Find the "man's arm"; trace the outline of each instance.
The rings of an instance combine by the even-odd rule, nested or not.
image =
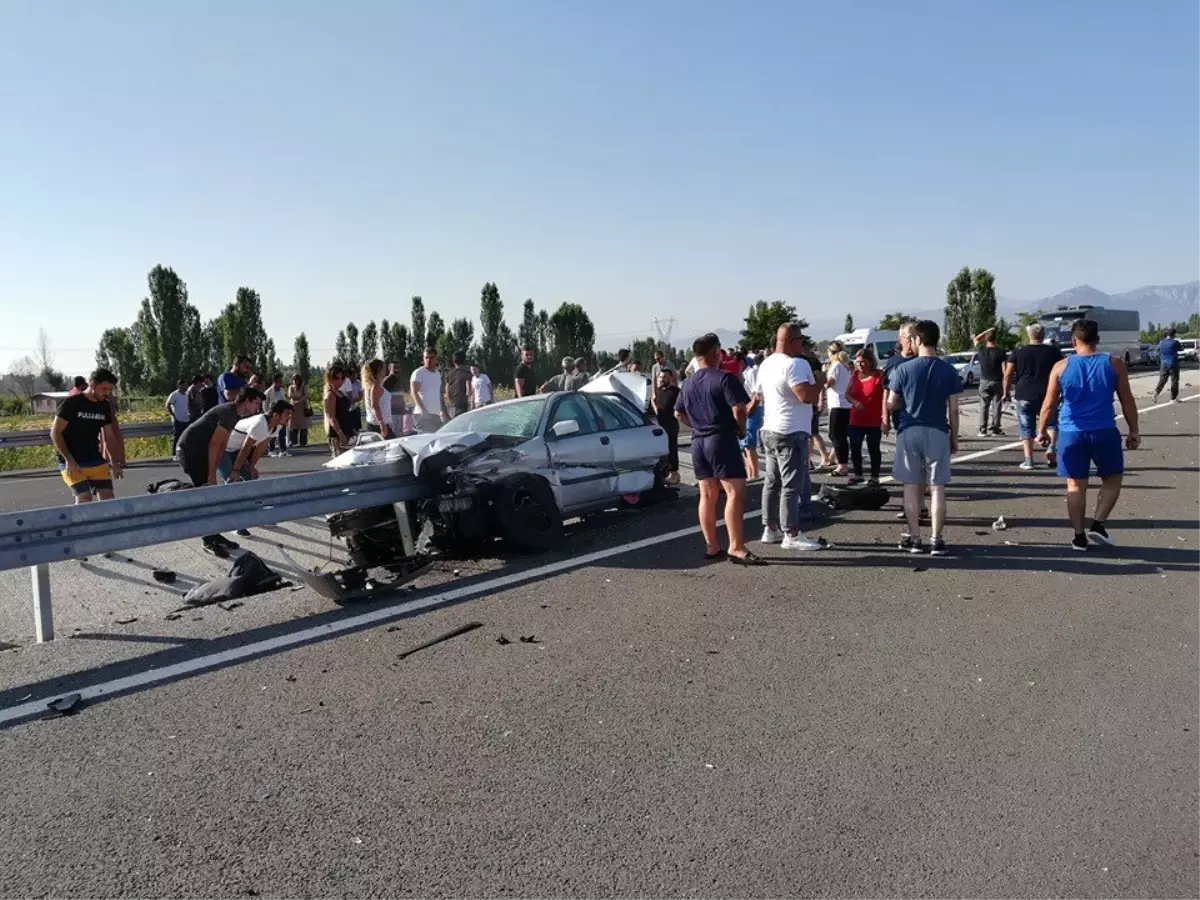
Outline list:
[[[420,384],[414,376],[410,381],[410,392],[413,398],[415,410],[418,414],[427,415],[428,413],[425,406]]]
[[[65,418],[57,416],[53,420],[50,435],[52,445],[66,463],[68,472],[73,475],[79,472],[79,466],[67,449],[63,435],[68,424]]]
[[[1130,387],[1128,372],[1123,360],[1112,356],[1112,364],[1117,374],[1117,394],[1128,429],[1126,444],[1129,449],[1137,449],[1141,442],[1136,403]]]
[[[234,461],[230,480],[236,480],[240,477],[240,473],[244,464],[254,451],[258,443],[266,443],[264,442],[257,442],[251,437],[247,435]]]
[[[1038,426],[1038,442],[1043,446],[1049,446],[1050,440],[1048,429],[1048,423],[1052,415],[1057,408],[1061,397],[1061,390],[1059,381],[1061,373],[1065,368],[1066,361],[1062,360],[1052,368],[1045,399],[1039,415]]]
[[[979,345],[984,343],[988,335],[994,332],[997,330],[993,327],[987,329],[973,337],[973,345]]]
[[[514,377],[514,385],[517,397],[521,397],[525,396],[525,380],[519,376],[519,369],[518,372]]]
[[[207,485],[216,485],[217,470],[218,464],[227,444],[230,430],[222,426],[217,426],[208,448],[208,472]]]
[[[748,415],[748,404],[737,404],[732,407],[733,415],[736,427],[739,434],[744,434]]]
[[[1010,361],[1006,361],[1004,365],[1002,386],[1003,396],[1006,401],[1011,395],[1012,386],[1015,375],[1015,364]]]
[[[104,442],[106,447],[119,447],[121,443],[121,437],[118,426],[115,421],[111,424],[104,426],[102,432]],[[123,452],[110,454],[109,463],[114,478],[122,478],[122,471],[125,464]]]
[[[167,397],[164,407],[166,413],[168,417],[174,420],[172,402],[177,392],[174,392]]]
[[[950,443],[952,452],[957,452],[958,448],[958,439],[960,424],[959,395],[958,393],[948,396],[948,415],[950,427]]]

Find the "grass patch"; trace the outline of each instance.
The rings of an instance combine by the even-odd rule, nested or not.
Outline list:
[[[54,468],[57,464],[53,448],[49,446],[0,449],[0,472],[7,472],[37,469]],[[138,460],[171,457],[172,436],[166,435],[158,437],[125,439],[127,463]]]
[[[49,430],[51,426],[54,416],[50,414],[40,415],[16,415],[0,417],[0,432]],[[148,423],[169,424],[169,420],[161,409],[151,411],[147,410],[118,413],[118,421],[122,424],[143,424]]]

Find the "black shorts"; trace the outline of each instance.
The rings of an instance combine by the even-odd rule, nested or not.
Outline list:
[[[193,487],[202,487],[208,484],[208,461],[207,456],[201,457],[191,457],[181,454],[179,461],[180,466],[191,483]]]
[[[695,476],[699,480],[716,478],[723,480],[746,479],[745,460],[737,438],[733,433],[697,437],[692,437],[691,452]]]

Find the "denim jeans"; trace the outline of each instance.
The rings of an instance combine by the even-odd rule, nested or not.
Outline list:
[[[763,492],[764,523],[768,528],[777,529],[781,524],[789,533],[798,530],[802,514],[811,510],[811,490],[808,470],[809,462],[809,434],[802,432],[784,434],[763,430],[761,436],[765,459],[765,476]]]
[[[233,472],[233,467],[236,460],[236,454],[232,452],[225,452],[218,461],[217,469],[217,473],[221,483],[227,483]],[[240,470],[239,476],[241,480],[246,481],[251,480],[252,475],[250,463],[246,460],[243,464]]]

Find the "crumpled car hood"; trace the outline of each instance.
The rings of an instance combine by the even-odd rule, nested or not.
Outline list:
[[[325,463],[323,467],[338,469],[358,466],[383,464],[407,457],[412,460],[413,475],[421,476],[424,462],[448,450],[463,451],[478,447],[480,454],[522,443],[524,439],[470,432],[460,433],[439,433],[421,434],[386,440],[374,441],[353,447]]]

